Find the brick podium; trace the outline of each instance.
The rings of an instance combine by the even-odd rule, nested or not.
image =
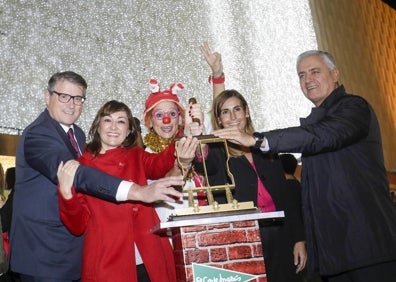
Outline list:
[[[153,232],[159,232],[170,231],[174,248],[174,254],[176,266],[177,282],[187,282],[194,281],[193,277],[192,264],[193,263],[215,267],[255,275],[258,277],[255,281],[266,282],[265,267],[262,251],[260,233],[258,223],[259,220],[270,221],[281,219],[285,216],[283,210],[278,212],[262,213],[255,212],[251,213],[237,215],[221,216],[212,215],[212,217],[188,219],[164,222],[153,228]]]

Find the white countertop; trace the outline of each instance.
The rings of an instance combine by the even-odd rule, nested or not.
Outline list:
[[[181,227],[200,225],[216,224],[240,221],[256,220],[271,221],[280,220],[285,218],[284,211],[276,211],[274,212],[266,212],[268,213],[255,212],[239,214],[221,215],[218,214],[206,215],[201,218],[196,218],[199,216],[193,216],[189,220],[188,216],[172,221],[162,222],[151,229],[151,232],[155,233],[155,232],[168,230],[172,228]]]

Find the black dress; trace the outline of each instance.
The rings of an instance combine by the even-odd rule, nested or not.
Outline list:
[[[260,231],[267,276],[268,282],[303,282],[301,274],[295,274],[296,267],[294,266],[293,251],[294,243],[305,240],[301,211],[301,199],[299,191],[292,193],[289,188],[279,159],[273,157],[273,155],[264,153],[259,150],[252,149],[252,154],[257,173],[245,156],[235,157],[230,157],[229,164],[230,170],[234,177],[235,185],[235,189],[233,189],[233,197],[240,202],[251,201],[257,206],[258,184],[257,176],[259,177],[274,201],[276,209],[285,211],[285,218],[283,222],[272,224],[260,224]],[[206,166],[210,185],[221,185],[229,181],[224,168],[226,165],[226,156],[223,148],[216,143],[209,145],[208,155],[206,159]],[[220,203],[225,203],[226,199],[224,193],[218,192],[214,194],[215,200]],[[202,164],[196,160],[195,167],[198,172],[202,172]]]

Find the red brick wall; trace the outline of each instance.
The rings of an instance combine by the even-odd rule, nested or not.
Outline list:
[[[265,273],[265,267],[262,250],[260,234],[257,221],[253,220],[221,224],[175,228],[173,231],[173,241],[175,257],[177,277],[178,281],[193,281],[192,263],[197,263],[250,274],[259,276],[255,281],[266,282]]]

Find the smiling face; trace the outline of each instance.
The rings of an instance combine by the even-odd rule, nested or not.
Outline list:
[[[150,125],[157,134],[162,137],[168,139],[173,137],[177,133],[181,119],[180,116],[180,111],[176,103],[169,101],[162,101],[155,106],[151,112],[150,117]]]
[[[101,149],[100,153],[104,153],[107,150],[115,148],[121,146],[126,138],[130,133],[128,117],[126,111],[118,111],[111,114],[104,116],[100,118],[99,126],[97,130],[99,134],[101,142]]]
[[[300,84],[301,89],[304,94],[314,105],[318,107],[332,92],[337,86],[339,75],[338,69],[330,70],[328,66],[322,57],[317,55],[312,55],[301,60],[297,68]]]
[[[58,122],[62,124],[67,126],[71,126],[79,117],[83,109],[83,105],[75,105],[73,99],[69,99],[71,100],[66,103],[59,102],[58,96],[54,93],[51,94],[47,89],[45,92],[45,99],[48,111],[51,117]],[[53,89],[57,92],[67,94],[73,96],[84,96],[84,90],[83,86],[76,84],[66,80],[59,80],[55,85]]]
[[[220,113],[218,118],[218,122],[225,128],[234,127],[238,127],[241,131],[245,130],[248,114],[244,108],[242,104],[241,100],[236,97],[229,97],[220,108]]]

